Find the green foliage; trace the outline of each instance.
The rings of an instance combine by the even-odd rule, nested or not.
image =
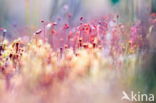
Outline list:
[[[117,3],[121,1],[119,0],[111,0],[112,4],[116,4]]]

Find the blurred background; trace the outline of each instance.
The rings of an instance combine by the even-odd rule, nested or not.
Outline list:
[[[42,20],[53,21],[59,18],[60,17],[64,18],[64,14],[68,13],[73,15],[72,16],[70,22],[75,22],[79,17],[83,16],[88,19],[94,17],[98,15],[99,16],[106,14],[115,13],[119,14],[121,17],[120,21],[124,22],[125,23],[130,23],[130,24],[137,20],[143,20],[146,24],[146,18],[151,12],[155,12],[156,10],[155,3],[156,5],[156,0],[0,0],[0,27],[3,27],[9,30],[11,32],[8,34],[9,38],[15,37],[20,35],[21,31],[24,31],[24,33],[29,34],[34,28],[38,28],[39,25],[40,27],[40,21]],[[31,28],[31,30],[27,31],[26,30],[28,29]],[[13,30],[14,34],[11,33]]]

